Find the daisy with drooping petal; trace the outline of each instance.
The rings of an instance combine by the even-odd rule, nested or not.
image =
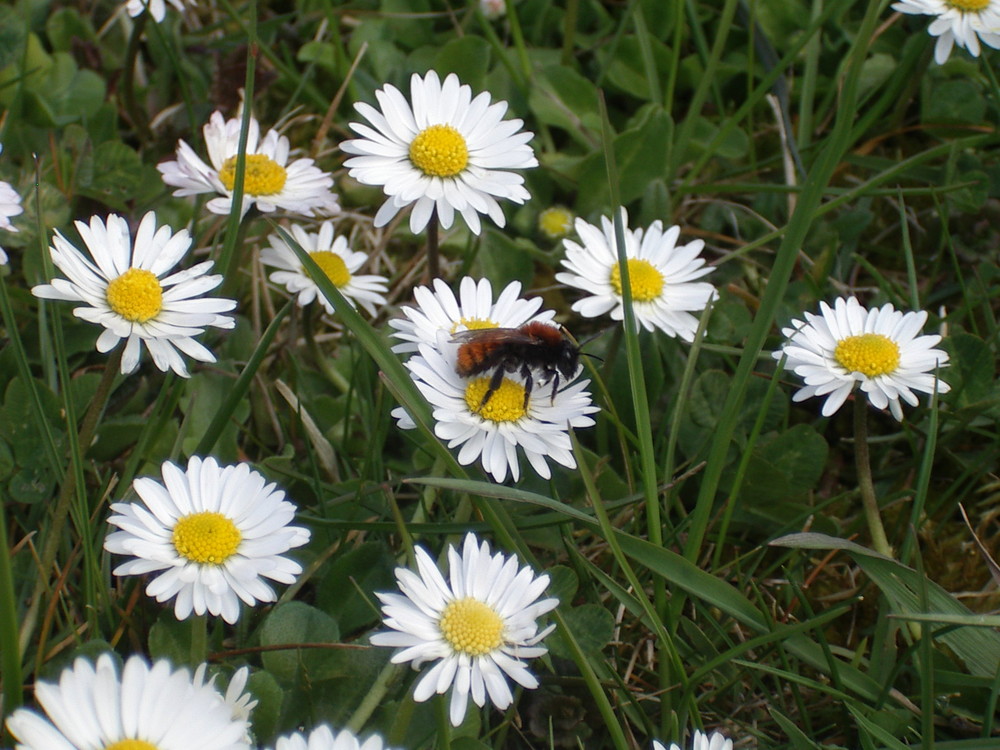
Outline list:
[[[359,101],[354,108],[372,124],[350,123],[350,127],[363,137],[341,143],[341,150],[353,156],[344,162],[353,178],[366,185],[381,185],[388,198],[375,215],[375,227],[385,226],[400,210],[412,204],[409,226],[414,234],[424,229],[435,210],[445,230],[451,226],[457,211],[475,235],[481,233],[480,213],[487,214],[500,228],[506,220],[497,198],[522,203],[530,197],[521,175],[508,170],[535,167],[538,163],[528,143],[534,134],[521,130],[521,119],[502,120],[507,108],[507,102],[492,103],[486,91],[473,98],[471,87],[460,83],[456,74],[449,74],[442,83],[434,70],[422,78],[415,73],[411,78],[411,104],[395,86],[387,85],[375,94],[382,111]]]
[[[251,116],[247,140],[242,215],[252,206],[265,213],[281,210],[310,217],[316,214],[331,215],[339,212],[338,199],[331,191],[333,177],[317,167],[311,158],[299,158],[289,163],[289,140],[272,129],[261,140],[259,123]],[[180,197],[208,193],[218,193],[222,196],[208,201],[206,207],[215,214],[230,213],[235,178],[241,120],[237,118],[226,120],[220,112],[214,112],[203,131],[211,166],[205,163],[185,141],[179,140],[176,152],[177,160],[164,162],[157,166],[166,184],[178,188],[172,195]]]
[[[372,735],[363,742],[350,730],[344,729],[335,734],[328,725],[322,724],[307,735],[301,732],[297,732],[277,738],[274,750],[390,750],[385,748],[383,739],[378,735]]]
[[[622,207],[621,212],[634,313],[638,324],[649,330],[659,329],[668,335],[692,342],[699,320],[693,313],[702,311],[717,295],[711,283],[694,281],[713,271],[700,255],[705,243],[698,239],[684,245],[677,244],[681,229],[676,225],[664,231],[660,221],[656,221],[646,230],[628,230],[626,210]],[[595,317],[609,313],[614,320],[624,320],[622,284],[613,219],[602,216],[602,229],[578,218],[574,225],[583,245],[565,238],[566,257],[561,263],[568,271],[555,274],[556,281],[584,290],[592,295],[574,303],[571,308],[585,317]]]
[[[63,670],[57,684],[39,681],[35,685],[35,699],[47,717],[26,708],[16,709],[7,720],[7,727],[17,740],[16,750],[216,750],[248,750],[250,746],[245,739],[249,726],[247,720],[234,718],[222,697],[211,684],[194,683],[187,669],[174,670],[166,660],[158,660],[151,667],[139,656],[129,658],[120,673],[112,656],[103,653],[94,664],[83,658],[76,659],[72,666]]]
[[[17,228],[11,222],[9,218],[22,214],[24,209],[21,205],[21,197],[11,185],[4,181],[0,181],[0,230],[5,230],[11,232],[18,232]],[[2,247],[0,247],[0,266],[8,263],[8,257]],[[0,153],[2,153],[2,144],[0,144]]]
[[[822,410],[823,416],[829,417],[841,407],[855,387],[860,386],[872,405],[879,409],[888,407],[896,420],[902,420],[901,400],[914,407],[919,403],[914,391],[946,393],[951,387],[935,376],[935,369],[946,365],[949,358],[948,352],[933,347],[942,340],[940,335],[919,335],[928,316],[925,311],[903,313],[887,303],[880,308],[868,310],[853,297],[836,299],[832,308],[824,302],[820,303],[820,316],[805,312],[805,321],[794,320],[781,332],[789,340],[773,354],[775,360],[787,355],[786,368],[803,378],[805,386],[794,394],[793,401],[799,402],[812,397],[826,397]]]
[[[106,328],[97,341],[96,349],[104,354],[114,348],[122,339],[126,340],[120,371],[126,375],[137,370],[143,343],[148,348],[158,369],[165,372],[169,369],[183,377],[190,376],[181,353],[201,362],[216,362],[214,355],[194,338],[210,326],[229,330],[235,326],[234,318],[219,314],[233,309],[237,304],[233,300],[200,296],[222,283],[222,275],[207,275],[214,263],[207,261],[182,271],[169,273],[190,248],[191,237],[186,229],[174,233],[168,225],[157,228],[155,212],[148,212],[141,221],[132,244],[127,220],[112,213],[105,221],[95,215],[88,224],[78,220],[75,225],[89,252],[90,260],[56,230],[50,251],[53,262],[68,279],[55,278],[50,283],[33,287],[32,293],[39,298],[83,302],[86,306],[74,308],[73,315]]]
[[[220,467],[214,458],[191,457],[186,471],[168,461],[162,465],[163,484],[145,476],[132,482],[141,502],[114,503],[108,523],[121,529],[108,535],[104,547],[111,553],[133,557],[112,571],[118,576],[160,573],[149,582],[145,592],[162,603],[176,597],[174,612],[179,621],[187,618],[191,613],[221,615],[226,622],[235,623],[240,615],[240,600],[250,606],[277,599],[274,591],[264,578],[290,585],[303,570],[299,564],[283,556],[289,550],[306,544],[311,536],[307,529],[288,525],[294,519],[295,506],[284,499],[284,492],[246,464]]]
[[[457,331],[504,327],[519,327],[530,321],[550,322],[554,316],[554,311],[537,312],[543,303],[541,298],[524,299],[520,297],[521,285],[517,280],[508,284],[494,302],[491,282],[487,279],[474,280],[470,277],[463,277],[460,283],[458,296],[442,279],[433,279],[433,289],[421,286],[414,289],[415,307],[405,306],[400,309],[406,318],[389,319],[389,325],[396,329],[392,335],[404,341],[392,347],[392,351],[399,353],[416,351],[420,342],[437,346],[439,330],[453,335]]]
[[[418,388],[433,407],[434,433],[448,444],[448,448],[459,448],[457,459],[464,466],[480,460],[484,470],[498,482],[503,482],[509,472],[514,482],[520,478],[519,448],[537,474],[546,479],[551,477],[549,460],[570,468],[576,468],[568,427],[579,428],[592,426],[595,420],[589,415],[598,410],[586,388],[590,380],[571,381],[556,391],[536,385],[526,397],[525,381],[519,373],[505,373],[501,384],[484,405],[483,400],[489,390],[493,373],[462,378],[456,371],[456,344],[449,342],[451,335],[441,332],[436,346],[419,344],[419,354],[405,362]],[[392,412],[401,429],[413,429],[415,424],[405,410],[400,406]]]
[[[710,735],[697,730],[695,730],[692,739],[691,750],[733,750],[733,741],[727,738],[719,732],[714,732]],[[654,750],[666,750],[663,744],[653,739],[652,745]],[[669,750],[683,750],[676,743],[672,743]]]
[[[356,275],[357,271],[367,262],[368,256],[362,252],[354,252],[349,249],[346,236],[335,236],[333,222],[327,221],[322,224],[318,233],[309,233],[296,224],[291,227],[293,237],[321,268],[330,280],[350,302],[359,304],[373,317],[376,313],[375,305],[384,305],[386,301],[383,293],[388,291],[388,279],[378,275]],[[261,261],[266,265],[281,269],[269,275],[271,282],[284,285],[290,294],[298,294],[298,304],[303,307],[318,298],[330,315],[334,312],[333,306],[320,291],[291,248],[279,234],[269,235],[271,247],[261,250]]]
[[[1000,0],[902,0],[891,5],[893,9],[905,14],[935,16],[928,29],[930,35],[937,38],[935,46],[935,60],[939,65],[946,62],[955,43],[964,48],[974,57],[979,57],[980,42],[995,49],[1000,49]]]
[[[392,630],[372,635],[371,644],[399,648],[390,661],[394,663],[412,662],[414,670],[427,662],[436,662],[416,683],[413,698],[419,703],[451,689],[450,720],[457,727],[464,719],[470,694],[475,705],[483,707],[487,698],[502,711],[514,701],[506,677],[531,690],[540,683],[528,670],[524,660],[544,655],[548,649],[537,644],[554,629],[554,624],[539,632],[536,619],[558,606],[557,598],[539,599],[550,581],[547,575],[536,576],[529,566],[519,567],[518,557],[491,553],[488,543],[468,533],[461,552],[449,545],[449,578],[447,582],[430,556],[422,547],[414,547],[417,573],[403,567],[395,570],[400,593],[376,593],[382,603],[385,625]]]
[[[126,7],[128,14],[133,17],[136,17],[147,11],[151,14],[154,20],[158,23],[164,19],[166,11],[166,5],[164,0],[128,0]],[[183,11],[185,6],[183,0],[167,0],[177,11]],[[187,0],[194,6],[194,0]]]

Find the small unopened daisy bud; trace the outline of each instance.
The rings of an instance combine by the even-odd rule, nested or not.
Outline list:
[[[484,16],[489,20],[496,20],[506,14],[505,0],[479,0],[480,9]]]
[[[549,239],[560,239],[568,235],[572,230],[574,215],[570,210],[562,206],[557,205],[543,210],[538,216],[538,230]]]

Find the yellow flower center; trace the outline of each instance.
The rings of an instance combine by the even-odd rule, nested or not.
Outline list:
[[[979,13],[981,11],[986,9],[990,5],[990,0],[945,0],[945,4],[950,6],[960,11],[965,12]]]
[[[555,206],[544,210],[540,214],[538,220],[539,230],[546,236],[551,239],[557,239],[568,235],[572,227],[573,215],[567,208],[560,206]]]
[[[162,308],[162,288],[156,275],[145,269],[131,268],[123,274],[109,283],[105,293],[106,300],[113,311],[128,321],[144,323],[158,315]]]
[[[900,353],[898,345],[892,340],[881,334],[868,333],[849,337],[839,341],[834,351],[834,359],[848,371],[858,372],[870,377],[892,373],[899,367]]]
[[[350,282],[352,276],[346,266],[345,262],[341,256],[331,251],[318,251],[310,254],[312,259],[320,266],[324,273],[336,287],[341,288]]]
[[[637,302],[648,302],[660,297],[664,287],[664,278],[662,273],[646,260],[640,259],[628,259],[627,263],[629,277],[633,300]],[[619,296],[623,295],[620,267],[616,262],[612,268],[610,281],[615,292]]]
[[[158,750],[157,746],[143,740],[135,739],[123,739],[105,746],[104,750]]]
[[[475,330],[490,329],[498,327],[494,321],[488,319],[472,318],[467,318],[463,317],[451,327],[451,332],[455,333],[459,326],[464,326],[468,330]]]
[[[479,408],[483,398],[489,389],[490,378],[483,377],[471,381],[466,385],[465,400],[470,411],[478,414],[484,419],[496,422],[511,422],[518,421],[526,415],[525,405],[525,390],[524,386],[505,377],[499,388],[493,392],[486,404]]]
[[[232,520],[220,513],[208,511],[204,511],[182,517],[175,524],[172,537],[173,544],[179,555],[191,561],[203,564],[219,565],[224,562],[236,552],[243,536]]]
[[[286,184],[287,174],[285,169],[267,156],[260,154],[248,154],[246,158],[244,178],[244,193],[253,196],[261,196],[274,195],[280,192]],[[219,178],[227,190],[233,191],[236,177],[236,164],[237,156],[227,158],[219,172]]]
[[[412,141],[409,148],[409,157],[412,163],[426,175],[441,177],[453,177],[464,170],[468,162],[468,149],[464,138],[454,127],[439,124],[430,126],[419,133]]]
[[[503,621],[493,608],[483,602],[473,598],[468,597],[450,602],[444,610],[439,621],[439,627],[444,638],[455,651],[472,656],[480,656],[494,651],[502,645]]]

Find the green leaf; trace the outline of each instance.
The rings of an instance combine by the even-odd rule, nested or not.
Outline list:
[[[174,665],[183,665],[189,663],[191,656],[191,623],[177,620],[173,612],[173,608],[169,608],[162,612],[155,623],[149,628],[148,645],[151,658],[156,659],[166,659]]]
[[[336,676],[339,672],[335,664],[336,656],[333,651],[322,648],[295,648],[294,644],[333,644],[339,642],[340,634],[336,621],[324,612],[302,602],[293,601],[278,606],[267,617],[261,629],[261,645],[268,647],[289,647],[265,651],[262,656],[264,667],[282,683],[293,684],[299,681],[316,681]]]
[[[986,116],[986,101],[978,86],[969,80],[962,78],[932,81],[929,77],[925,79],[927,88],[925,94],[920,99],[922,105],[921,120],[927,126],[946,124],[965,124],[981,126]]]
[[[390,590],[395,587],[394,571],[396,566],[395,561],[382,543],[368,542],[339,556],[324,575],[317,590],[317,605],[336,619],[341,631],[348,634],[381,618],[373,592]]]
[[[95,168],[87,185],[80,185],[78,189],[81,194],[98,200],[113,208],[126,210],[128,201],[134,198],[143,177],[144,167],[137,153],[132,149],[120,141],[111,141],[100,144],[93,152],[93,162]]]
[[[478,36],[466,34],[448,41],[437,53],[434,68],[442,79],[449,73],[455,73],[463,83],[472,86],[474,96],[484,89],[486,74],[490,63],[491,49],[486,40]]]
[[[770,543],[775,546],[803,549],[836,549],[846,551],[881,590],[888,600],[893,613],[902,615],[936,613],[952,614],[965,616],[973,614],[968,608],[939,586],[915,570],[853,542],[817,533],[798,533],[785,536]],[[963,662],[970,674],[991,678],[995,676],[1000,665],[1000,633],[987,628],[948,628],[941,630],[934,639],[943,643]],[[925,595],[927,603],[927,610],[920,604]]]
[[[574,635],[582,651],[589,656],[594,657],[611,641],[614,629],[614,617],[602,606],[595,604],[585,604],[581,606],[561,610],[562,616]],[[560,636],[551,638],[545,642],[550,645],[553,655],[567,659],[573,659],[573,652],[562,636],[562,631],[557,631]]]
[[[799,424],[779,435],[762,438],[754,449],[746,473],[741,494],[750,503],[764,504],[780,501],[805,500],[820,479],[827,460],[828,448],[825,440],[809,424]]]
[[[259,747],[273,747],[273,741],[279,729],[278,723],[284,698],[284,692],[274,676],[265,670],[253,671],[247,682],[247,689],[258,702],[252,713],[252,722],[254,737]]]
[[[46,33],[53,50],[61,52],[71,52],[74,42],[95,42],[96,38],[90,18],[82,17],[77,9],[69,7],[62,7],[52,11],[45,23]],[[0,29],[4,22],[0,18]]]
[[[540,122],[563,129],[589,151],[597,146],[601,125],[597,103],[599,94],[593,83],[571,69],[563,66],[550,66],[541,70],[529,93],[529,107]]]

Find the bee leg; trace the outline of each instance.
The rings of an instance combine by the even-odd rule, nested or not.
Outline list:
[[[504,368],[499,366],[495,371],[476,411],[477,414],[482,410],[495,392],[499,389],[502,384],[504,376]]]
[[[554,401],[558,390],[559,380],[559,373],[555,372],[553,376],[553,383],[550,396],[550,405],[554,405]]]
[[[521,374],[524,379],[524,396],[523,409],[526,413],[528,406],[530,397],[533,387],[533,379],[531,369],[524,365],[521,369]]]

